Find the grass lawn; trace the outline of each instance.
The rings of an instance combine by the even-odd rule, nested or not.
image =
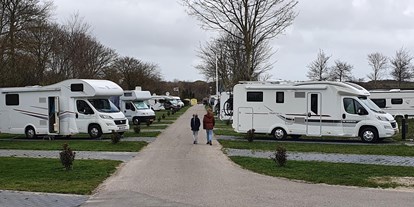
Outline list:
[[[405,186],[404,184],[390,181],[392,177],[414,177],[414,167],[404,167],[388,166],[374,165],[352,164],[320,162],[302,161],[292,161],[288,160],[286,167],[278,167],[273,160],[261,158],[239,157],[235,156],[230,158],[236,163],[246,169],[262,174],[278,177],[282,177],[297,180],[302,180],[313,183],[323,183],[335,185],[346,185],[351,186],[391,188],[401,186]],[[414,187],[412,184],[408,187]]]
[[[35,141],[22,141],[14,140],[12,141],[0,141],[0,149],[10,149],[33,150],[63,150],[62,145],[65,143],[69,144],[70,148],[75,151],[103,151],[126,152],[137,152],[147,145],[147,142],[135,141],[137,142],[121,141],[117,144],[113,144],[109,141],[99,141],[77,140],[59,140],[45,141],[41,140]]]
[[[0,185],[2,190],[8,190],[31,191],[39,192],[60,193],[76,194],[89,195],[102,182],[115,171],[117,166],[121,163],[120,161],[100,160],[77,160],[75,159],[72,170],[66,171],[58,159],[21,158],[7,157],[0,157]]]
[[[269,151],[275,151],[276,147],[280,145],[285,147],[287,151],[298,152],[313,152],[330,153],[353,154],[381,155],[409,156],[414,156],[414,147],[403,145],[374,145],[376,144],[368,145],[358,145],[336,144],[329,144],[307,143],[292,143],[270,142],[249,142],[245,141],[223,140],[219,140],[220,144],[225,148],[244,149],[258,150]]]

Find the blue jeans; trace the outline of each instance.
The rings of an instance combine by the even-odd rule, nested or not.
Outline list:
[[[207,139],[208,142],[211,142],[212,141],[213,131],[212,129],[208,130],[210,129],[206,129]]]

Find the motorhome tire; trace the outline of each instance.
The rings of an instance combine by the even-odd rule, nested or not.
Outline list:
[[[32,126],[28,126],[25,131],[26,138],[28,139],[32,139],[36,138],[36,134],[35,130]]]
[[[367,128],[363,128],[360,133],[360,137],[363,142],[372,143],[377,142],[378,138],[378,134],[377,130],[373,127],[365,127]]]
[[[140,123],[139,119],[136,117],[134,117],[133,120],[133,124],[135,125],[139,125]]]
[[[277,127],[279,128],[275,128],[272,132],[273,137],[278,140],[282,140],[286,138],[287,135],[285,130],[283,128]]]
[[[93,139],[101,137],[102,133],[101,127],[99,125],[95,124],[91,125],[90,124],[88,131],[89,134],[92,139],[93,137]]]

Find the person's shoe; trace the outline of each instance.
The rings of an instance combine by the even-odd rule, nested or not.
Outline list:
[[[212,141],[210,141],[209,144],[212,145]]]
[[[209,142],[208,140],[206,144],[209,144]]]
[[[197,144],[196,140],[195,142],[194,140],[193,144]]]

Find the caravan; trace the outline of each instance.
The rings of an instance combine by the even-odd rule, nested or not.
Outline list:
[[[257,133],[262,133],[271,134],[277,139],[284,139],[287,135],[296,138],[302,135],[311,136],[322,136],[361,137],[362,141],[367,142],[374,142],[380,139],[390,137],[397,133],[398,129],[397,123],[391,115],[384,112],[373,103],[369,98],[369,92],[363,88],[355,84],[338,82],[324,82],[303,82],[288,84],[277,84],[269,82],[247,82],[235,85],[233,92],[233,127],[236,132],[245,133],[252,129]]]
[[[110,81],[106,80],[71,79],[47,86],[34,86],[26,87],[0,88],[0,133],[25,134],[27,138],[33,138],[39,135],[48,135],[55,136],[59,135],[68,136],[80,133],[88,133],[93,138],[97,138],[106,133],[117,132],[121,134],[129,129],[128,121],[125,117],[108,98],[111,96],[118,96],[122,95],[123,91],[118,85]]]
[[[371,100],[379,106],[383,110],[388,113],[389,113],[395,117],[400,116],[408,115],[409,118],[414,118],[414,90],[408,90],[392,89],[390,90],[376,90],[370,91],[371,97],[370,95]]]
[[[149,91],[142,91],[140,87],[136,87],[136,90],[124,91],[123,95],[120,98],[120,109],[125,115],[128,120],[134,124],[137,125],[148,122],[151,123],[155,120],[155,112],[147,105],[147,101],[151,99],[152,97]]]

